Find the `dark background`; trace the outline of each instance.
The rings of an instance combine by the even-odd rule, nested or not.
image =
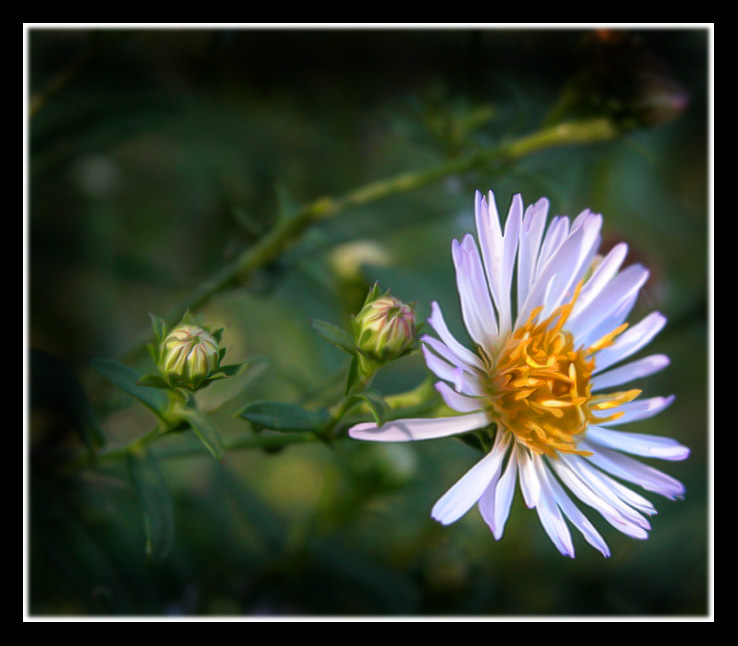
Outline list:
[[[29,418],[28,612],[32,615],[183,615],[488,616],[511,615],[702,616],[709,612],[708,437],[709,31],[702,29],[630,31],[486,29],[366,29],[79,30],[30,28],[26,71],[31,97],[27,144],[28,333],[31,347],[57,359],[80,381],[111,446],[119,445],[151,428],[151,416],[88,368],[92,357],[126,357],[135,367],[147,365],[144,354],[129,352],[148,331],[148,312],[164,315],[198,285],[270,230],[281,207],[346,193],[372,181],[423,169],[531,132],[557,119],[604,113],[623,128],[615,142],[547,149],[513,164],[482,168],[353,210],[313,227],[277,261],[256,272],[247,283],[217,295],[201,309],[207,319],[225,323],[229,358],[265,357],[270,366],[215,416],[225,435],[249,430],[232,412],[253,399],[295,401],[342,365],[342,354],[316,337],[307,323],[312,316],[343,324],[374,279],[406,301],[415,300],[420,320],[429,314],[431,300],[439,300],[453,329],[461,330],[450,253],[451,240],[473,229],[473,191],[494,189],[503,214],[513,193],[521,192],[527,205],[546,194],[555,214],[575,215],[586,207],[605,214],[603,248],[623,239],[630,244],[629,262],[644,262],[653,271],[633,318],[658,308],[670,321],[648,351],[668,353],[673,364],[644,383],[645,396],[677,394],[667,412],[627,429],[672,436],[693,449],[687,462],[654,464],[686,483],[685,501],[658,500],[650,539],[639,543],[603,526],[613,556],[606,560],[575,536],[576,560],[561,557],[518,495],[503,540],[496,542],[475,510],[445,529],[430,519],[430,507],[477,459],[472,449],[455,440],[387,446],[343,442],[334,450],[315,444],[289,447],[275,454],[251,450],[230,454],[223,466],[204,455],[177,456],[162,447],[162,470],[174,500],[176,528],[171,554],[155,565],[146,563],[142,515],[120,464],[73,472],[47,457],[78,443],[69,423],[34,403]],[[425,374],[421,361],[410,359],[382,373],[377,386],[389,394],[414,386]],[[342,251],[357,261],[357,242],[362,265],[350,277]]]

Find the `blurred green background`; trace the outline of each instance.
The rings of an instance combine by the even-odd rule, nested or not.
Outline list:
[[[703,616],[710,611],[708,380],[709,146],[709,30],[697,29],[632,31],[485,29],[195,29],[83,30],[30,28],[27,35],[31,115],[28,119],[28,330],[30,345],[56,367],[47,374],[33,367],[28,436],[27,610],[30,615],[239,616]],[[177,437],[156,444],[163,477],[172,496],[175,522],[171,551],[159,563],[146,562],[143,517],[123,462],[72,470],[62,458],[84,450],[76,428],[97,423],[113,448],[151,429],[151,414],[89,368],[90,358],[126,358],[130,365],[146,368],[146,354],[132,352],[149,332],[148,312],[165,315],[193,290],[269,231],[280,213],[325,196],[339,196],[374,181],[420,170],[520,137],[558,119],[604,113],[623,127],[622,137],[599,144],[550,148],[514,163],[490,165],[342,213],[308,229],[278,260],[260,268],[245,283],[212,297],[200,310],[207,320],[225,323],[229,361],[262,358],[262,371],[206,391],[225,439],[254,432],[235,412],[251,400],[315,401],[345,364],[345,355],[313,334],[308,321],[313,317],[344,325],[375,279],[404,301],[416,300],[419,320],[438,299],[452,328],[463,337],[450,254],[451,240],[473,230],[473,191],[493,189],[503,213],[513,193],[521,192],[527,204],[548,195],[554,214],[575,215],[586,207],[605,214],[604,248],[622,239],[630,244],[629,262],[643,262],[653,271],[631,320],[658,308],[670,322],[647,351],[668,353],[673,364],[642,384],[646,395],[678,395],[666,412],[627,429],[672,436],[693,449],[683,463],[654,463],[687,484],[685,501],[658,500],[651,538],[640,543],[623,536],[591,514],[613,551],[606,560],[575,535],[576,560],[561,557],[517,494],[504,538],[496,543],[475,509],[445,529],[430,518],[432,504],[477,460],[478,454],[455,438],[408,445],[300,444],[278,451],[232,450],[222,465]],[[427,374],[415,356],[386,369],[376,384],[386,394],[410,389]],[[68,410],[72,376],[59,397],[61,369],[78,379],[91,406],[82,421]]]

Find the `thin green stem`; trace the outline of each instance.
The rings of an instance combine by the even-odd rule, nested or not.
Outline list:
[[[185,310],[198,310],[219,292],[245,282],[254,271],[276,259],[300,238],[301,234],[313,224],[335,217],[346,210],[366,205],[394,195],[416,190],[450,176],[486,167],[493,163],[510,163],[547,148],[570,145],[589,144],[611,140],[619,134],[616,126],[605,117],[583,121],[558,124],[506,142],[495,148],[476,151],[471,154],[421,171],[404,173],[393,178],[374,182],[336,198],[323,197],[304,207],[290,216],[280,219],[272,230],[246,251],[236,260],[200,285],[170,311],[165,319],[169,326],[177,322]],[[138,352],[146,340],[142,340],[133,351]]]

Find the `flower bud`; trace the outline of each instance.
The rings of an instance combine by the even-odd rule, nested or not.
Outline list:
[[[218,370],[220,361],[219,344],[216,338],[207,330],[199,326],[188,324],[182,324],[169,332],[163,339],[160,346],[158,368],[172,386],[184,386],[194,390],[206,379]]]
[[[413,308],[393,297],[388,293],[374,298],[370,297],[354,320],[354,327],[356,347],[364,354],[370,358],[383,362],[400,356],[410,345],[414,341],[416,332]]]

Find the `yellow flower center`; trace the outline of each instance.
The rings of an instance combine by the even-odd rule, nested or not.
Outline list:
[[[641,393],[638,389],[595,396],[591,394],[591,377],[594,370],[596,352],[609,345],[628,325],[623,324],[588,347],[575,346],[573,335],[563,329],[580,292],[581,283],[570,302],[556,309],[552,315],[543,321],[536,322],[543,306],[533,311],[526,324],[519,327],[509,334],[490,357],[482,350],[488,374],[489,411],[501,429],[512,432],[517,441],[536,453],[554,457],[560,452],[587,455],[591,453],[577,449],[577,445],[589,423],[597,423],[619,417],[621,412],[607,417],[597,417],[594,412],[614,407],[633,399]]]

